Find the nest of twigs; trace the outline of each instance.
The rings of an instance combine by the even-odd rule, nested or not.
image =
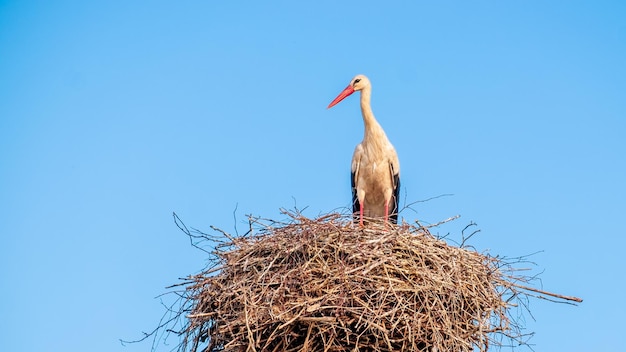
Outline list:
[[[195,351],[486,351],[499,334],[514,339],[520,335],[507,313],[512,304],[511,298],[520,294],[520,278],[501,272],[502,264],[498,259],[469,249],[452,246],[430,234],[427,228],[417,225],[387,225],[374,222],[363,228],[352,223],[351,218],[335,214],[313,220],[291,213],[292,221],[279,225],[263,225],[259,230],[241,237],[233,237],[223,232],[227,240],[212,253],[214,266],[202,273],[188,278],[184,295],[187,301],[186,318],[181,349]]]

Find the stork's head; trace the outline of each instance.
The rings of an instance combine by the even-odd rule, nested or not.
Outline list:
[[[359,91],[364,89],[370,87],[370,80],[364,75],[360,74],[357,75],[351,80],[349,85],[329,104],[327,108],[330,108],[338,103],[356,91]]]

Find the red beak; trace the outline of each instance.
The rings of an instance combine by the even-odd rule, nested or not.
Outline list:
[[[353,93],[354,93],[354,88],[350,85],[344,89],[328,106],[327,108],[331,108],[332,107]]]

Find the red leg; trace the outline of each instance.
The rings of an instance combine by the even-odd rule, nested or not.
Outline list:
[[[360,226],[363,227],[364,227],[363,218],[363,212],[364,214],[363,208],[364,210],[363,205],[363,204],[361,201],[360,206]]]
[[[389,223],[389,203],[386,203],[385,206],[385,223]]]

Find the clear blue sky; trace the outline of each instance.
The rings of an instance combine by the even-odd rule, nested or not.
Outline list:
[[[246,214],[280,218],[279,207],[308,207],[303,214],[311,217],[350,205],[349,164],[353,149],[363,135],[357,95],[327,111],[326,106],[358,72],[368,75],[373,84],[372,108],[401,157],[402,201],[414,202],[447,193],[452,195],[421,203],[400,215],[406,220],[432,223],[460,213],[461,218],[441,229],[455,236],[472,220],[482,231],[472,242],[481,251],[512,257],[542,251],[532,257],[546,290],[585,298],[579,307],[532,300],[526,322],[536,351],[623,351],[623,297],[626,176],[626,1],[406,1],[383,5],[381,1],[253,2],[223,1],[144,2],[128,1],[4,1],[0,1],[0,312],[0,351],[147,351],[151,343],[122,346],[118,339],[133,339],[156,325],[164,311],[156,297],[178,278],[201,271],[207,260],[172,223],[173,210],[189,225],[209,232],[211,224],[231,232],[245,229]],[[174,339],[157,350],[170,351]]]

